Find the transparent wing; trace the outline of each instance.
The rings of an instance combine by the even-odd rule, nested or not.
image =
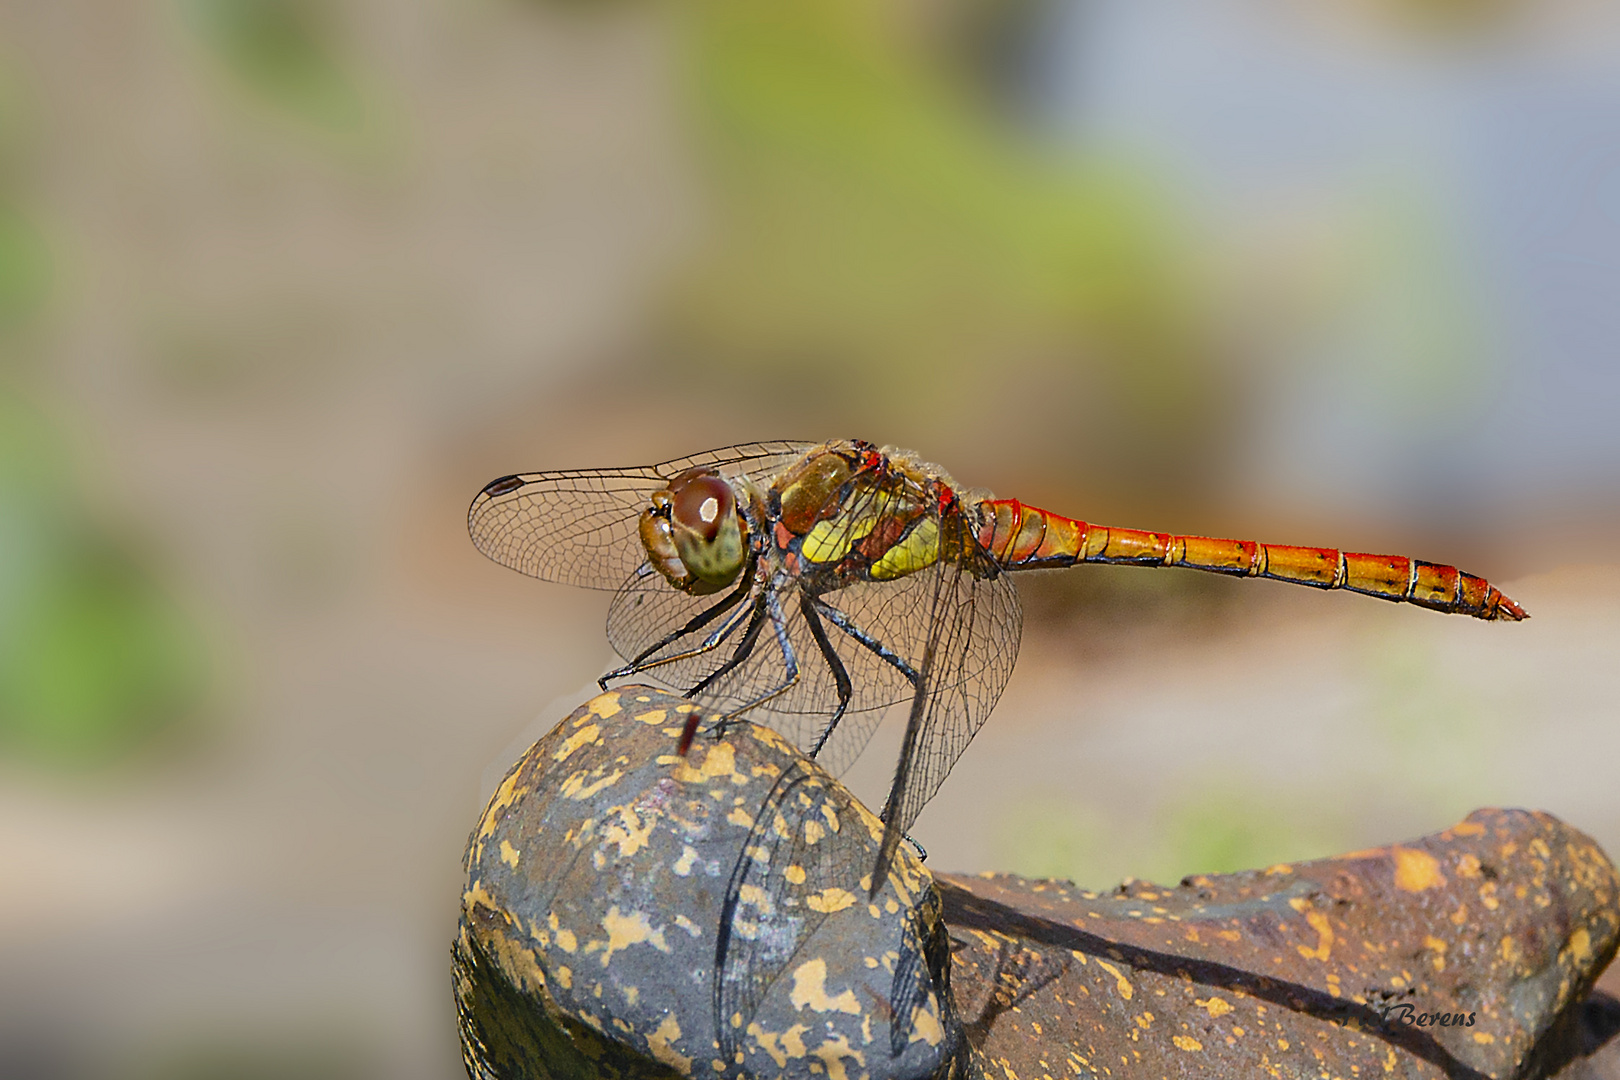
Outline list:
[[[845,791],[813,767],[797,761],[782,773],[759,810],[728,883],[717,936],[714,982],[715,1020],[724,1062],[731,1063],[773,984],[792,967],[793,960],[830,913],[825,890],[839,888],[858,895],[860,877],[868,870],[869,842]],[[784,1031],[798,1019],[797,1010],[761,1022],[767,1031]]]
[[[615,590],[645,560],[636,521],[651,493],[679,473],[694,466],[715,467],[725,476],[765,481],[813,447],[810,443],[772,442],[727,447],[650,466],[516,474],[492,481],[472,502],[468,516],[469,533],[478,550],[500,564],[544,580],[591,588]]]
[[[1017,655],[1022,615],[1015,589],[990,556],[969,540],[962,559],[938,564],[918,576],[930,577],[932,617],[921,663],[921,684],[913,701],[894,781],[884,809],[885,836],[873,879],[874,890],[882,881],[899,841],[934,794],[989,715],[1007,681]]]
[[[715,468],[727,476],[744,476],[757,482],[770,477],[820,444],[802,441],[784,440],[742,444],[720,448],[665,462],[653,467],[665,476],[673,476],[690,468],[702,466]]]

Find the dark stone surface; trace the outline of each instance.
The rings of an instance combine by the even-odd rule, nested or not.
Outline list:
[[[649,688],[631,687],[596,697],[529,749],[503,781],[470,841],[461,931],[455,949],[457,994],[469,1073],[478,1078],[679,1072],[688,1075],[820,1075],[833,1079],[947,1075],[966,1055],[948,989],[949,947],[930,876],[903,851],[880,889],[868,894],[883,826],[839,785],[771,730],[740,722],[713,738],[709,716],[685,758],[675,752],[691,703]]]
[[[978,1074],[1015,1080],[1087,1076],[1460,1077],[1620,1080],[1620,1001],[1591,987],[1620,943],[1620,877],[1595,843],[1546,814],[1482,809],[1449,830],[1408,843],[1262,871],[1194,877],[1173,888],[1133,882],[1105,895],[1006,875],[931,878],[907,851],[871,900],[869,875],[882,826],[841,787],[770,730],[743,723],[700,734],[686,759],[673,752],[691,703],[649,688],[629,687],[593,699],[531,748],[504,780],[471,839],[460,935],[454,946],[458,1007],[469,1073],[476,1078],[699,1075],[813,1075],[839,1080],[886,1076]]]
[[[1581,1002],[1615,949],[1620,925],[1614,868],[1593,842],[1545,813],[1482,809],[1449,830],[1414,841],[1325,860],[1228,875],[1192,877],[1173,889],[1134,882],[1102,896],[1056,882],[1033,882],[1011,877],[941,877],[947,923],[962,946],[953,955],[960,1013],[992,1073],[1004,1068],[1019,1076],[1100,1073],[1108,1066],[1125,1075],[1314,1076],[1505,1077],[1542,1074],[1579,1052]],[[1030,1056],[1031,1043],[1044,1040],[1043,1057]],[[972,1001],[970,987],[995,988]]]
[[[1620,998],[1615,997],[1615,991],[1620,991],[1620,968],[1611,965],[1597,989],[1577,1007],[1571,1028],[1570,1061],[1556,1073],[1556,1080],[1620,1080]]]

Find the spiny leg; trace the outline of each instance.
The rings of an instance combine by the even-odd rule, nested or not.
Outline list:
[[[801,593],[801,611],[818,648],[832,673],[837,687],[838,706],[809,751],[809,756],[814,760],[845,713],[852,697],[852,684],[845,667],[830,642],[816,610],[817,601],[807,593]]]
[[[684,693],[686,698],[693,698],[704,691],[718,679],[733,670],[749,658],[755,646],[767,616],[766,611],[767,593],[762,593],[760,597],[749,610],[751,617],[743,637],[732,656],[718,668]]]
[[[680,628],[668,634],[621,667],[605,674],[597,681],[605,691],[607,681],[648,670],[655,667],[700,655],[713,649],[734,631],[741,620],[737,617],[724,623],[699,647],[646,663],[648,657],[685,635],[701,628],[741,600],[752,587],[752,578],[745,574],[740,586],[721,600],[697,615]]]
[[[840,610],[817,598],[816,603],[820,613],[846,634],[895,668],[915,687],[920,676],[907,662],[859,627]]]
[[[758,707],[788,691],[800,680],[800,670],[788,631],[786,618],[775,591],[767,589],[763,597],[767,614],[770,619],[783,659],[786,675],[785,680],[772,690],[737,708],[723,718],[722,725],[746,712]]]
[[[694,698],[715,681],[748,659],[756,644],[766,617],[766,604],[768,592],[762,592],[761,596],[749,609],[751,616],[747,629],[732,656],[716,670],[684,693],[685,698]],[[678,747],[678,753],[684,756],[690,746],[698,720],[697,714],[692,714],[687,720]]]
[[[841,611],[818,599],[816,602],[822,613],[845,633],[902,673],[915,688],[920,688],[920,676],[907,662],[859,627]],[[904,838],[917,850],[920,860],[926,861],[927,855],[923,846],[908,833],[903,833]],[[830,734],[830,725],[816,745],[817,750]],[[887,860],[880,857],[880,866]],[[815,757],[814,749],[810,756]],[[874,888],[877,879],[874,875]]]
[[[618,677],[625,674],[633,674],[702,655],[715,649],[741,625],[753,608],[744,607],[737,610],[698,647],[651,661],[645,661],[634,666],[627,666],[610,673],[602,678]]]
[[[644,650],[629,662],[631,666],[638,665],[662,648],[683,636],[701,628],[737,603],[747,595],[753,584],[751,576],[743,575],[738,587],[717,603],[691,619],[684,626],[668,634],[657,643]]]

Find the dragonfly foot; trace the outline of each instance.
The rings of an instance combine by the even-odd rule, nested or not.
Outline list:
[[[627,666],[607,671],[597,681],[598,685],[603,691],[607,690],[609,681],[635,674],[637,669]]]
[[[925,848],[913,837],[909,833],[905,833],[904,838],[915,850],[920,862],[926,862],[928,856]]]

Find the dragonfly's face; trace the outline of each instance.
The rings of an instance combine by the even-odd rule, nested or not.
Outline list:
[[[676,588],[698,595],[716,592],[734,582],[747,561],[747,528],[731,486],[713,470],[698,468],[679,474],[667,487],[652,494],[650,507],[640,516],[640,537],[653,566]]]

